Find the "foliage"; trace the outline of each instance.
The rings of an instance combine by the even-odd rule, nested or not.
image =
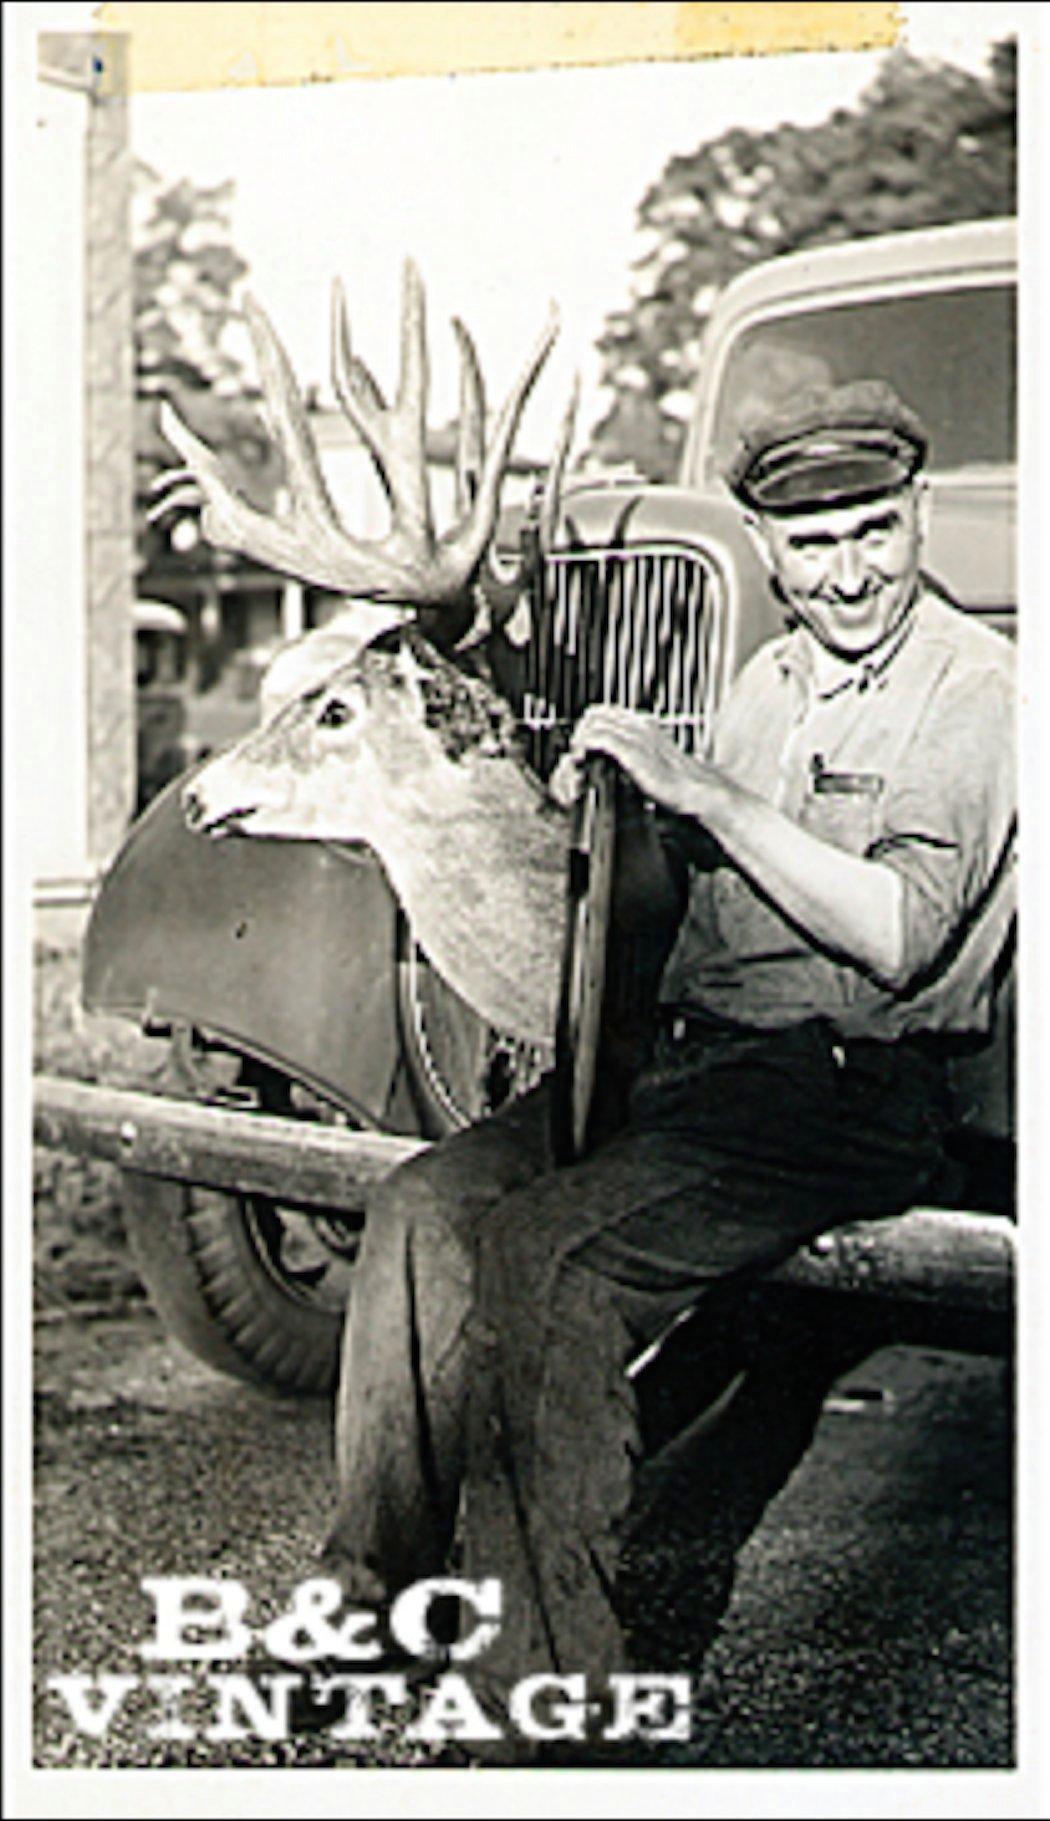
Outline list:
[[[652,237],[652,246],[636,264],[639,276],[631,306],[610,316],[600,341],[606,383],[615,393],[610,411],[594,432],[594,453],[607,462],[630,461],[654,478],[670,478],[676,466],[705,324],[719,290],[729,279],[757,261],[799,249],[894,231],[1013,212],[1016,205],[1016,44],[1006,40],[996,47],[986,77],[898,52],[887,58],[876,81],[853,110],[840,109],[814,128],[783,124],[766,133],[733,129],[687,155],[673,157],[640,203],[639,226]]]
[[[184,180],[168,185],[142,162],[136,167],[134,209],[134,323],[136,366],[136,497],[139,508],[140,558],[147,561],[162,550],[170,561],[166,536],[143,525],[143,512],[152,480],[178,460],[158,428],[157,409],[160,398],[168,397],[191,427],[222,455],[248,499],[267,508],[281,479],[280,463],[256,404],[257,391],[247,378],[236,349],[237,289],[249,269],[231,243],[232,182],[208,188]]]

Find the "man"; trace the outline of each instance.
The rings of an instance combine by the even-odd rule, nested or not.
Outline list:
[[[562,790],[591,751],[610,755],[663,815],[669,854],[686,854],[688,900],[661,987],[660,1029],[620,1127],[579,1164],[555,1171],[548,1160],[544,1088],[395,1172],[374,1196],[351,1301],[337,1430],[340,1503],[322,1563],[353,1604],[383,1608],[401,1587],[444,1570],[461,1519],[464,1573],[502,1583],[500,1634],[470,1672],[487,1712],[505,1717],[509,1691],[529,1673],[585,1671],[599,1682],[626,1664],[626,1626],[642,1669],[668,1669],[647,1637],[631,1547],[660,1499],[677,1527],[668,1608],[694,1616],[695,1668],[728,1595],[734,1554],[809,1442],[828,1383],[876,1342],[859,1315],[846,1333],[805,1301],[752,1323],[742,1318],[755,1277],[833,1223],[891,1214],[934,1195],[945,1171],[944,1034],[988,1028],[993,969],[1007,931],[1013,820],[1012,653],[1006,643],[947,604],[920,570],[927,511],[922,428],[885,385],[870,382],[808,394],[751,429],[727,475],[788,614],[789,630],[748,663],[721,709],[710,758],[685,755],[651,718],[613,707],[592,707],[577,725]],[[640,1469],[645,1439],[625,1366],[684,1311],[698,1306],[708,1346],[705,1419]]]

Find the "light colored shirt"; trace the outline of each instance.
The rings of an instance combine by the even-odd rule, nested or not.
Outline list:
[[[825,1015],[843,1035],[892,1039],[918,1030],[981,1031],[990,1021],[993,971],[1013,920],[1016,797],[1014,651],[1009,642],[926,589],[904,624],[866,661],[840,664],[802,626],[760,648],[735,680],[718,715],[711,756],[728,774],[817,836],[843,849],[894,868],[902,877],[906,981],[893,989],[842,956],[822,949],[731,864],[693,876],[687,912],[659,994],[664,1005],[700,1007],[743,1023],[769,1027]]]

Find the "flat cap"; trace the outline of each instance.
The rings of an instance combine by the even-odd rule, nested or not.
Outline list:
[[[769,514],[784,515],[860,503],[901,488],[921,469],[927,454],[927,437],[919,421],[885,381],[864,380],[841,385],[809,387],[745,426],[724,477],[734,495],[749,508]]]

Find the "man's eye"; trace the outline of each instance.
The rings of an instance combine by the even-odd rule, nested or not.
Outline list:
[[[332,698],[325,706],[318,718],[317,724],[324,727],[335,728],[342,726],[352,719],[352,709],[346,702],[338,698]]]

